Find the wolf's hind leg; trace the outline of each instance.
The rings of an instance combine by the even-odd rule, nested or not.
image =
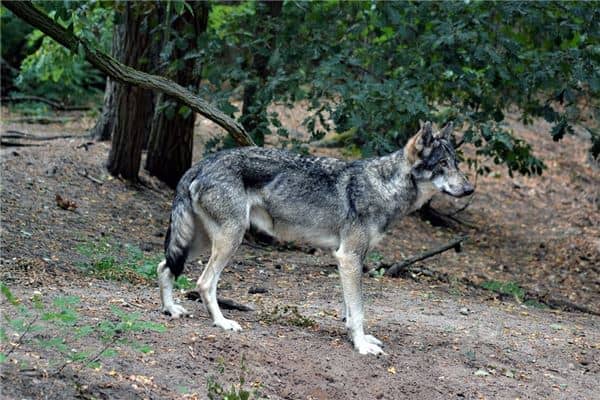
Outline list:
[[[157,271],[158,279],[162,304],[162,312],[170,315],[174,318],[177,318],[189,315],[188,311],[180,305],[175,303],[172,293],[174,280],[175,278],[170,269],[166,265],[166,261],[164,260],[158,264]]]
[[[210,258],[202,274],[197,282],[197,290],[201,294],[202,300],[211,316],[213,320],[213,324],[225,330],[240,331],[242,328],[236,321],[225,318],[220,309],[217,302],[217,289],[218,281],[223,270],[241,243],[244,235],[244,229],[242,228],[237,231],[233,230],[216,234],[212,242],[212,250]]]

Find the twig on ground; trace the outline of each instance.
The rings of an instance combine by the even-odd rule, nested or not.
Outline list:
[[[88,361],[85,363],[90,364],[96,362],[101,357],[102,353],[115,344],[119,337],[118,335],[115,335],[110,341],[106,343],[104,347],[92,358]],[[71,364],[71,362],[67,361],[57,370],[55,371],[53,375],[57,375],[61,373],[67,365]]]
[[[247,305],[242,304],[228,299],[218,298],[217,301],[220,306],[225,309],[244,311],[255,311],[254,307]],[[187,299],[195,301],[202,302],[202,299],[198,291],[192,290],[193,291],[188,291],[185,295]]]
[[[425,252],[409,258],[399,263],[395,263],[388,268],[385,272],[385,276],[396,276],[404,269],[408,266],[417,262],[441,253],[453,248],[458,252],[461,250],[461,243],[466,240],[469,236],[463,236],[457,238],[446,244],[429,251]]]
[[[93,182],[98,184],[101,185],[105,182],[100,179],[96,178],[88,174],[87,169],[83,169],[78,171],[79,175],[80,175],[92,181]]]
[[[5,355],[7,357],[21,344],[23,340],[26,335],[30,330],[34,323],[38,320],[39,316],[37,314],[27,325],[24,330],[19,337],[17,341],[13,346]]]

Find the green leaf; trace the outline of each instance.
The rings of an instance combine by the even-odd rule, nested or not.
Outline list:
[[[4,282],[0,282],[0,290],[6,299],[11,305],[15,306],[19,304],[20,303],[18,299],[13,295],[9,288]]]

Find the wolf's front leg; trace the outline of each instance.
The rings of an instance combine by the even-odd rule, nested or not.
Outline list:
[[[343,292],[346,314],[346,326],[349,330],[354,345],[360,354],[385,354],[381,348],[382,342],[371,335],[365,335],[363,325],[364,313],[363,308],[361,280],[362,276],[362,258],[356,253],[356,249],[349,250],[343,242],[340,247],[335,253],[339,265],[339,269]]]

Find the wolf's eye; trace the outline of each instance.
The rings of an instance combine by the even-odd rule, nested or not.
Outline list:
[[[441,161],[440,161],[439,165],[444,168],[448,167],[448,162],[447,160],[443,160]]]

